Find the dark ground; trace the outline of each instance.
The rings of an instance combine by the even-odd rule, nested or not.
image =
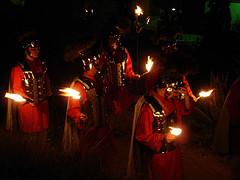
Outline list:
[[[18,132],[13,132],[5,131],[2,124],[0,131],[0,179],[49,179],[53,180],[58,179],[99,179],[120,180],[125,179],[127,163],[130,138],[132,111],[128,111],[125,115],[125,119],[118,127],[122,133],[113,135],[113,142],[103,156],[107,156],[106,161],[109,161],[110,163],[103,175],[101,173],[97,174],[94,170],[94,164],[89,171],[83,170],[80,159],[77,155],[71,157],[66,156],[62,153],[61,142],[62,126],[60,122],[55,125],[59,127],[50,129],[48,140],[48,144],[42,149],[38,142],[29,142],[27,137]],[[226,157],[222,157],[215,154],[210,149],[193,142],[192,136],[192,132],[186,128],[184,132],[187,132],[182,144],[183,160],[185,180],[217,180],[219,179],[226,180],[230,179],[229,166],[229,159]]]

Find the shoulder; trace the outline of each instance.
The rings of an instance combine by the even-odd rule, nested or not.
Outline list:
[[[11,69],[11,71],[22,71],[22,65],[19,63],[15,64]]]

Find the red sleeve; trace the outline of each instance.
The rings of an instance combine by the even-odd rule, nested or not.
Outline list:
[[[164,136],[163,134],[155,133],[154,134],[152,129],[153,117],[153,113],[149,106],[145,104],[142,108],[137,122],[136,129],[136,140],[138,141],[149,148],[155,151],[159,151],[162,145],[162,141]]]
[[[24,75],[22,69],[21,70],[20,66],[16,66],[12,68],[11,73],[10,81],[12,89],[12,92],[20,95],[24,97],[28,97],[27,96],[23,88],[22,84],[22,80]]]
[[[136,75],[135,74],[132,67],[132,62],[130,54],[126,48],[125,50],[127,54],[126,68],[126,72],[127,78],[131,79],[132,78]]]
[[[69,105],[67,115],[77,123],[78,123],[78,122],[80,118],[81,112],[81,108],[82,104],[84,104],[85,103],[87,99],[87,95],[83,85],[79,82],[76,82],[74,86],[72,88],[80,92],[80,94],[81,98],[79,99],[74,99],[70,98],[69,103]]]

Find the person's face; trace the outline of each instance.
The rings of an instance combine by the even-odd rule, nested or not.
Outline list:
[[[111,49],[116,50],[118,46],[117,44],[117,40],[113,38],[110,38],[109,41],[109,45]]]
[[[96,74],[97,70],[94,65],[90,64],[89,65],[89,71],[88,69],[87,73],[93,76]]]
[[[40,49],[38,46],[34,47],[29,46],[26,50],[26,54],[28,59],[35,59],[39,57]]]

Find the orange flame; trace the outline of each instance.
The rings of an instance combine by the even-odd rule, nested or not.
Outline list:
[[[182,133],[182,129],[180,128],[168,127],[171,129],[170,132],[172,134],[176,136],[180,135]]]
[[[206,91],[202,91],[199,93],[199,97],[206,97],[210,96],[213,91],[213,89]]]
[[[143,12],[140,6],[137,5],[135,10],[135,14],[138,16],[143,15]]]
[[[13,100],[17,102],[26,102],[26,98],[25,100],[21,95],[12,93],[7,93],[6,92],[5,97]]]
[[[62,92],[64,93],[60,95],[65,96],[72,97],[74,99],[80,99],[81,98],[80,93],[80,92],[75,90],[71,88],[66,88],[62,89],[59,89],[60,92]]]
[[[147,72],[151,72],[150,71],[153,65],[153,61],[151,57],[149,55],[148,58],[146,65],[146,68]]]

